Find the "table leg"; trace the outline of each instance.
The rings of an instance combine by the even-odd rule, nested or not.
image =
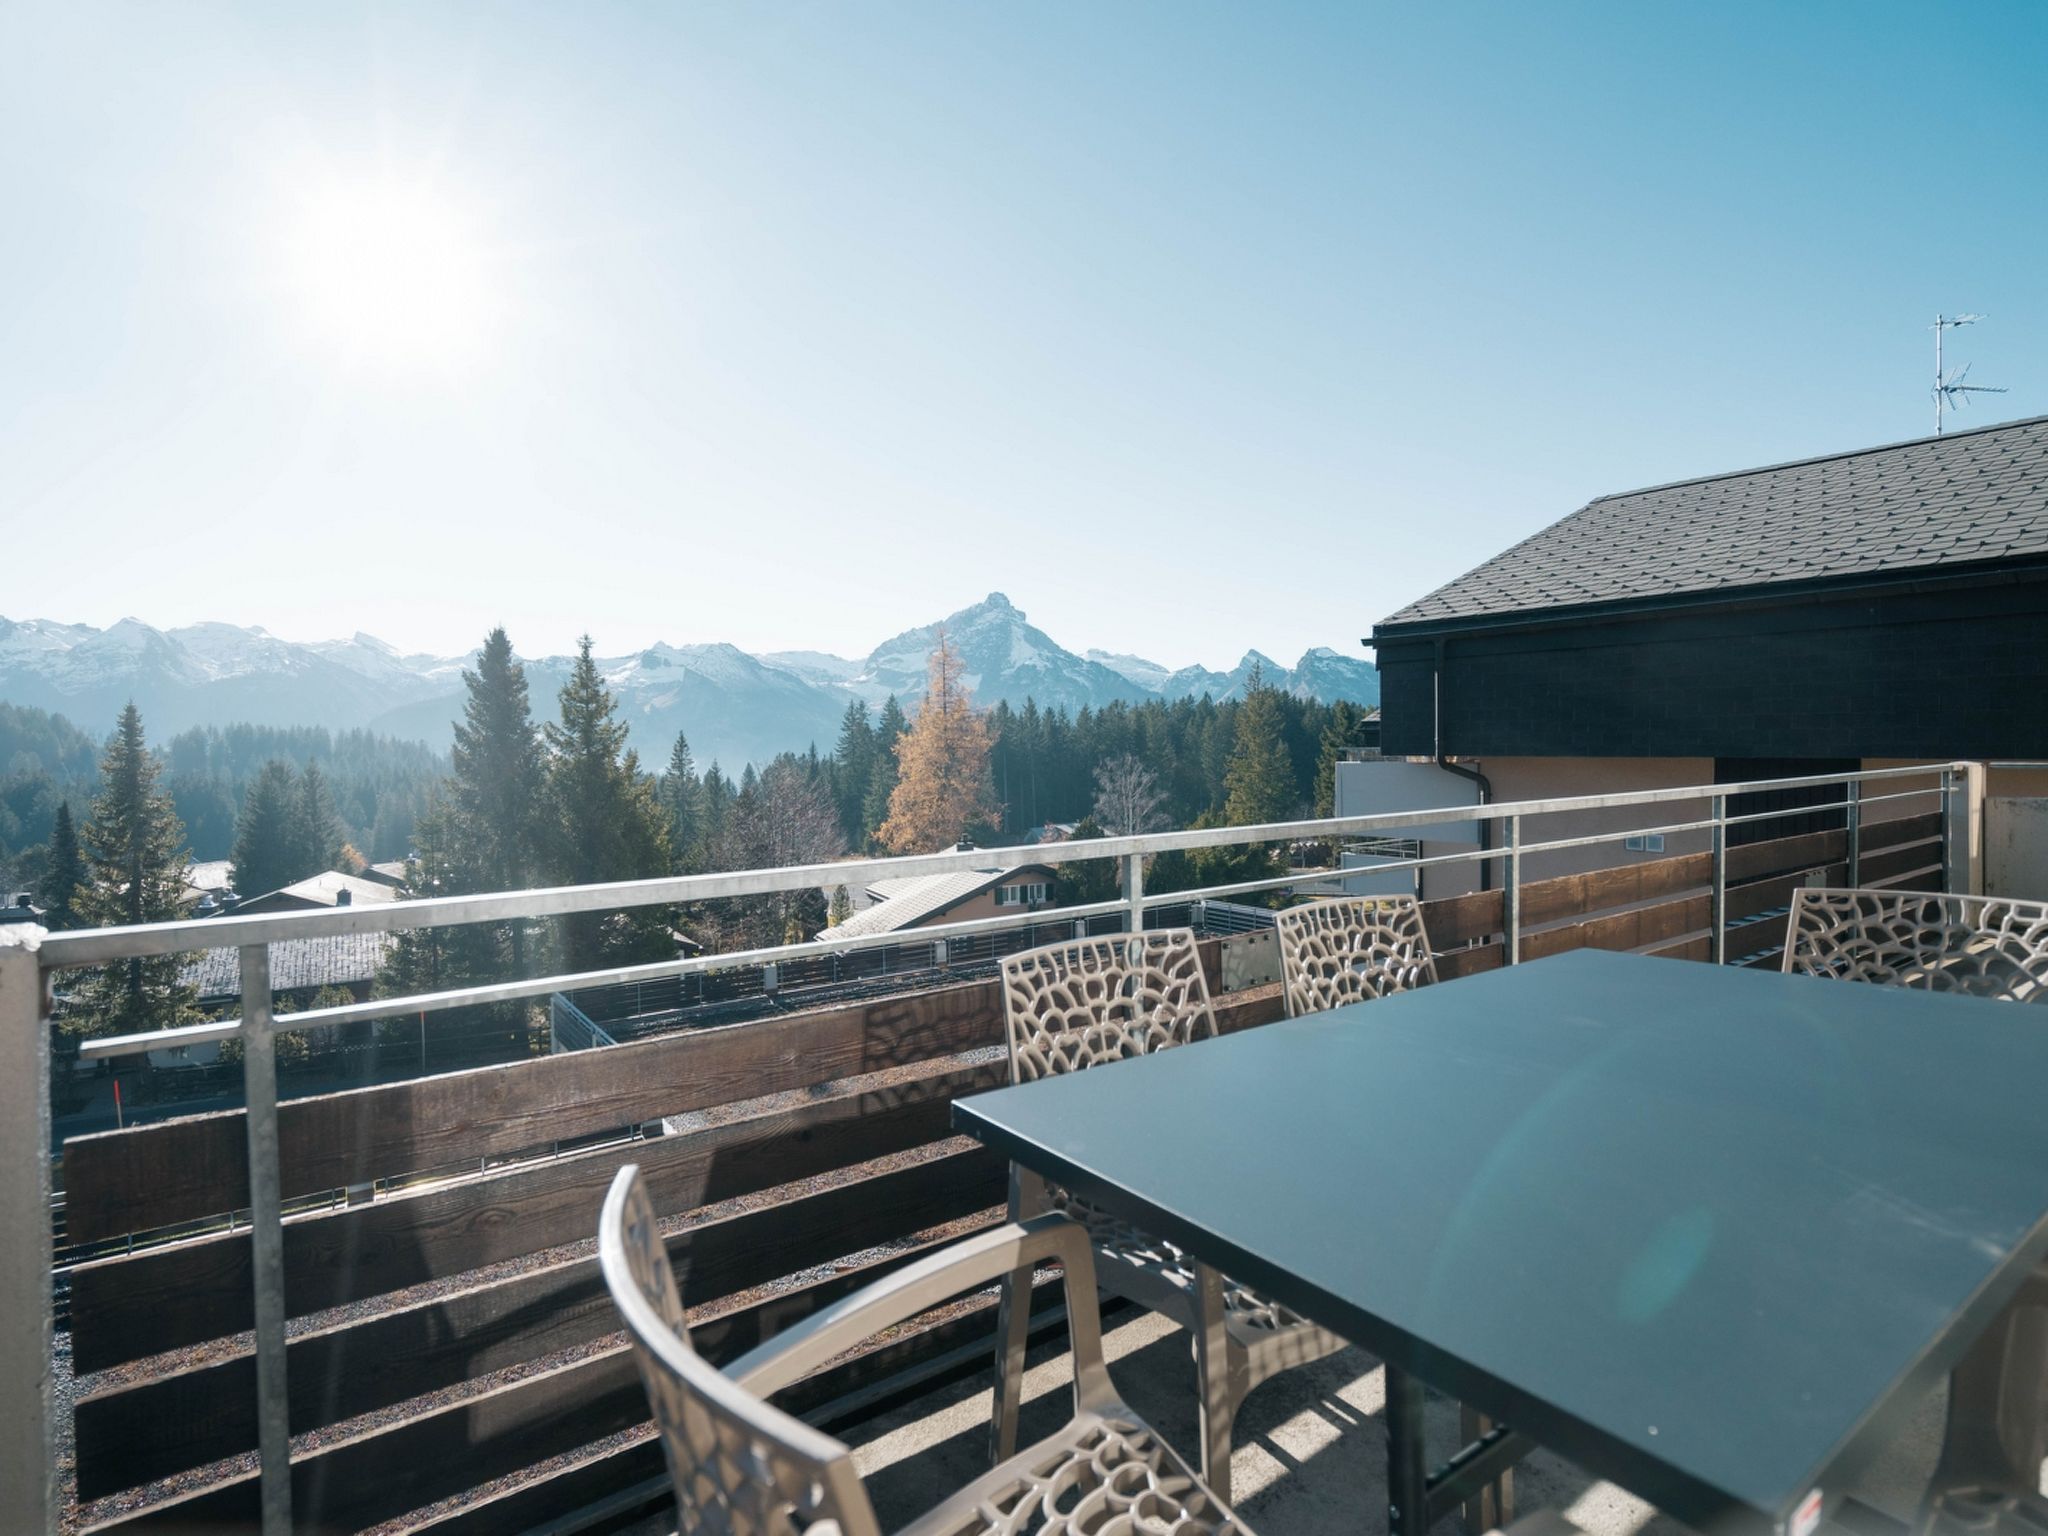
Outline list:
[[[1389,1536],[1423,1536],[1428,1528],[1428,1474],[1424,1433],[1425,1392],[1421,1381],[1389,1363],[1384,1365],[1387,1442],[1387,1481],[1389,1504]]]
[[[1001,1283],[997,1315],[997,1335],[991,1427],[991,1465],[999,1464],[1016,1451],[1034,1270],[1028,1265],[1009,1274]],[[1010,1172],[1008,1214],[1011,1221],[1020,1221],[1044,1212],[1050,1204],[1044,1179],[1012,1163]]]
[[[1986,1330],[1952,1374],[1944,1447],[1915,1529],[1925,1531],[1966,1526],[1991,1530],[2004,1510],[2031,1510],[2020,1518],[2029,1529],[2048,1519],[2048,1503],[2041,1499],[2039,1484],[2043,1459],[2048,1456],[2048,1422],[2043,1413],[2043,1384],[2048,1381],[2048,1269],[2037,1270],[2008,1309]]]

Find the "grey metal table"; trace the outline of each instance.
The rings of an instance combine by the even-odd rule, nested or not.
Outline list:
[[[1396,1536],[1416,1536],[1532,1441],[1547,1445],[1699,1529],[1805,1536],[1927,1391],[2001,1321],[2048,1244],[2048,1016],[2018,1005],[1596,952],[1578,952],[957,1102],[955,1124],[1029,1170],[1075,1189],[1378,1354],[1388,1366],[1389,1485]],[[1419,1438],[1423,1382],[1512,1427],[1429,1479]]]

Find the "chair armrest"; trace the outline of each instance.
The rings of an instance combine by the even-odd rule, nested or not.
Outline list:
[[[960,1295],[1055,1259],[1062,1265],[1069,1329],[1075,1361],[1077,1402],[1090,1402],[1107,1391],[1091,1243],[1085,1227],[1061,1215],[1051,1214],[1020,1223],[1008,1223],[944,1248],[865,1288],[755,1348],[726,1369],[728,1377],[749,1391],[767,1397],[797,1382],[869,1338]]]

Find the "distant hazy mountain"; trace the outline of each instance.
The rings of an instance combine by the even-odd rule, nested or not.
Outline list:
[[[446,748],[462,698],[461,674],[475,656],[407,655],[371,636],[305,644],[283,641],[261,630],[216,622],[160,631],[131,617],[108,628],[0,618],[0,700],[60,711],[97,734],[131,698],[139,704],[154,739],[200,724],[360,726]],[[700,766],[715,758],[729,771],[813,744],[829,751],[847,703],[856,696],[876,704],[893,692],[909,707],[924,691],[925,664],[937,623],[897,634],[861,661],[803,650],[751,655],[727,644],[659,646],[599,661],[649,767],[664,764],[677,729],[686,730]],[[1193,667],[1174,671],[1136,656],[1065,650],[998,592],[942,620],[961,652],[972,694],[985,707],[1000,700],[1069,709],[1210,694],[1219,700],[1240,696],[1254,662],[1275,685],[1307,697],[1377,703],[1379,678],[1370,662],[1316,647],[1292,670],[1251,651],[1228,673]],[[525,661],[535,714],[546,717],[572,660],[556,656]]]

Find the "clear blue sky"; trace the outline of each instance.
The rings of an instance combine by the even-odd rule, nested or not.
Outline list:
[[[663,639],[862,652],[888,633],[1002,589],[1056,637],[1182,663],[1355,644],[1376,618],[1603,491],[1926,433],[1933,312],[1984,311],[1950,353],[2011,394],[1980,400],[1961,426],[2048,410],[2048,6],[1090,4],[0,6],[0,614],[90,621],[231,619],[302,640],[366,629],[405,647],[456,651],[502,620],[525,652],[559,650],[588,628],[608,653]]]

